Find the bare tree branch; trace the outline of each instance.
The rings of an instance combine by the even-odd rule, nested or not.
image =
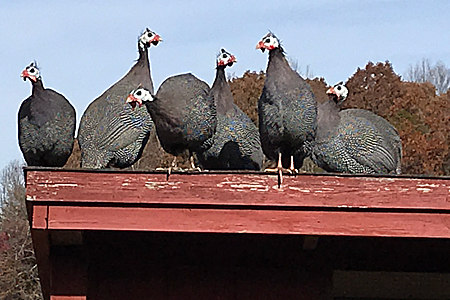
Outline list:
[[[0,174],[0,283],[0,299],[14,299],[37,300],[43,299],[41,291],[32,242],[30,233],[25,204],[25,190],[22,167],[18,161],[13,161],[2,170]]]
[[[287,60],[291,68],[304,78],[313,79],[315,75],[312,70],[311,70],[309,65],[306,65],[305,70],[305,72],[302,71],[297,59],[292,57],[287,57]]]
[[[439,61],[433,66],[429,59],[424,58],[419,62],[414,65],[410,65],[406,73],[405,79],[409,81],[421,83],[425,82],[429,82],[436,86],[436,90],[438,95],[445,93],[450,87],[450,69],[441,61]]]

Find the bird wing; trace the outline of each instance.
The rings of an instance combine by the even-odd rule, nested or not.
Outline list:
[[[347,118],[343,117],[338,129],[338,134],[341,139],[347,153],[354,159],[362,165],[366,166],[378,173],[385,173],[395,169],[396,165],[395,160],[392,154],[391,146],[389,145],[375,125],[368,119],[360,117]]]

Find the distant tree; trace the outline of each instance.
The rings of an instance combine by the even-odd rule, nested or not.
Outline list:
[[[0,299],[21,299],[32,300],[43,299],[40,286],[37,267],[29,227],[25,202],[25,190],[22,167],[18,161],[13,161],[2,170],[0,176],[0,274]]]
[[[450,69],[442,61],[438,61],[433,66],[429,59],[424,58],[419,62],[415,66],[411,65],[407,71],[405,78],[408,81],[416,82],[420,83],[429,82],[435,85],[438,96],[439,95],[447,92],[450,87]]]
[[[305,72],[303,72],[301,67],[298,62],[298,59],[291,57],[287,57],[287,60],[291,68],[295,71],[301,76],[305,78],[312,79],[316,76],[315,75],[313,71],[311,70],[309,65],[306,65],[305,70]]]

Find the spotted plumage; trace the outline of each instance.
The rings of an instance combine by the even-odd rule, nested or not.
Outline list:
[[[44,88],[38,66],[33,62],[22,71],[21,75],[24,80],[29,79],[32,84],[32,95],[23,101],[20,107],[18,115],[18,136],[20,148],[28,165],[33,166],[63,167],[72,152],[76,122],[76,116],[75,109],[63,95],[51,89]]]
[[[216,131],[210,142],[212,146],[207,150],[198,154],[197,156],[200,162],[205,169],[233,170],[260,170],[263,162],[263,154],[260,141],[258,129],[251,120],[233,101],[233,97],[225,76],[225,68],[236,62],[235,56],[222,49],[217,57],[216,66],[216,77],[211,89],[217,108],[217,126]]]
[[[155,123],[157,134],[162,146],[166,152],[176,156],[187,150],[191,152],[206,151],[211,145],[207,142],[212,136],[216,128],[217,119],[216,116],[216,108],[213,97],[210,93],[210,88],[206,83],[189,73],[173,76],[166,79],[159,88],[156,94],[153,97],[151,92],[143,88],[139,88],[131,93],[127,100],[131,107],[141,106],[143,102]]]
[[[256,49],[269,50],[269,60],[266,73],[266,78],[263,90],[258,102],[259,128],[263,151],[270,160],[279,160],[278,168],[281,168],[281,162],[284,167],[289,167],[292,156],[294,159],[294,166],[291,165],[291,169],[295,167],[297,169],[301,167],[304,159],[307,155],[307,150],[314,139],[316,130],[317,102],[309,84],[296,72],[291,69],[285,57],[279,39],[272,33],[268,33],[257,45]]]
[[[312,153],[313,160],[321,167],[327,171],[335,172],[379,174],[394,173],[401,174],[402,147],[400,138],[396,129],[385,119],[369,111],[360,109],[351,109],[341,110],[341,107],[347,96],[349,90],[340,82],[326,92],[331,96],[329,100],[319,106],[317,135]]]
[[[137,61],[126,75],[108,89],[88,106],[81,119],[79,131],[79,140],[81,151],[81,167],[86,168],[91,168],[95,169],[109,167],[125,168],[130,166],[139,159],[153,127],[153,121],[145,108],[138,108],[134,110],[125,102],[130,91],[140,85],[153,93],[153,83],[151,78],[148,53],[148,49],[152,44],[156,45],[161,41],[161,37],[147,28],[140,36],[138,40],[139,57]]]

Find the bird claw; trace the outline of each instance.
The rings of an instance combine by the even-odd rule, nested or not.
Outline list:
[[[264,172],[269,173],[277,173],[281,171],[283,173],[288,174],[292,174],[296,172],[296,170],[294,169],[295,171],[289,170],[291,169],[281,168],[282,169],[276,168],[268,168],[264,169]]]
[[[286,170],[291,174],[296,175],[300,173],[298,169],[293,168],[292,170],[291,168]]]
[[[193,172],[191,171],[200,172],[203,170],[199,167],[193,167],[195,168],[190,168],[187,170]]]

